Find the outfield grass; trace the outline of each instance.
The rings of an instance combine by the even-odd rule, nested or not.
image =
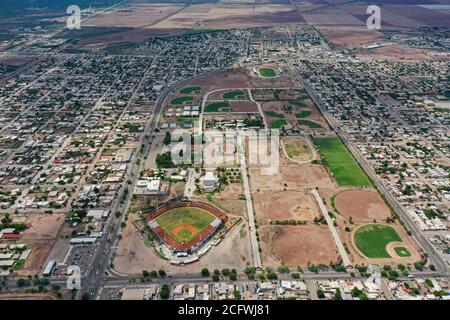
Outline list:
[[[270,68],[259,68],[259,72],[262,77],[275,77],[277,75],[274,69]]]
[[[320,124],[313,121],[307,120],[305,120],[301,119],[303,120],[298,120],[298,122],[300,125],[304,125],[310,127],[308,128],[316,129],[321,128],[321,126]]]
[[[240,91],[241,90],[237,91],[230,91],[223,94],[223,98],[226,99],[232,99],[241,98],[241,99],[245,98],[245,94],[244,91]]]
[[[319,147],[320,152],[325,159],[339,186],[372,186],[371,182],[368,178],[345,146],[338,137],[333,138],[318,138],[314,139],[315,144]]]
[[[219,110],[225,112],[229,111],[231,110],[230,106],[228,102],[214,102],[216,103],[212,103],[206,106],[204,112],[219,112]],[[223,110],[220,110],[221,109]]]
[[[270,128],[274,129],[278,129],[287,124],[287,122],[286,121],[282,119],[278,119],[278,120],[271,121],[269,127],[270,125]]]
[[[288,103],[294,106],[302,108],[306,108],[307,106],[303,103],[299,101],[293,100],[289,100]]]
[[[287,154],[289,158],[294,159],[304,160],[308,159],[312,159],[313,154],[305,141],[291,141],[289,142],[285,142],[284,145]]]
[[[297,113],[294,115],[298,118],[303,118],[307,117],[311,115],[311,111],[309,110],[304,110],[299,113]]]
[[[182,94],[185,94],[200,93],[201,89],[201,87],[195,86],[191,87],[187,87],[180,90],[181,95]]]
[[[399,257],[410,257],[411,255],[407,248],[403,247],[395,247],[394,250]]]
[[[183,97],[178,97],[171,100],[170,103],[174,105],[178,105],[188,101],[193,101],[194,97],[190,96],[181,96]]]
[[[356,230],[354,236],[354,242],[357,247],[366,257],[371,258],[391,258],[391,257],[386,250],[386,246],[390,243],[396,241],[402,241],[402,240],[396,231],[391,227],[383,225],[375,224],[369,224],[361,227]]]
[[[207,227],[215,218],[212,214],[207,211],[203,209],[190,207],[183,207],[170,210],[162,214],[154,220],[169,234],[178,242],[189,241],[194,238],[197,234]],[[188,225],[192,226],[196,228],[196,232],[192,233],[187,230],[183,230],[173,235],[172,230],[177,227],[183,225]]]
[[[284,119],[285,117],[285,115],[284,114],[280,114],[276,112],[272,111],[265,111],[265,114],[271,117],[275,118]]]

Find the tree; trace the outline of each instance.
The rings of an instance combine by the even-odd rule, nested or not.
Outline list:
[[[229,278],[231,281],[236,281],[237,280],[237,276],[236,273],[230,273]]]
[[[29,286],[30,284],[30,283],[27,279],[21,278],[17,280],[16,283],[18,287],[20,287]]]
[[[210,275],[210,273],[208,269],[207,268],[203,268],[201,271],[201,275],[204,277],[206,277]]]
[[[342,300],[342,295],[340,289],[338,288],[335,293],[334,300]]]
[[[317,295],[319,299],[324,299],[325,297],[325,296],[324,292],[320,289],[317,290]]]
[[[142,276],[146,278],[150,276],[150,274],[147,270],[143,270],[142,274],[144,275]]]
[[[230,272],[231,271],[227,268],[223,268],[225,269],[222,269],[222,275],[225,276],[229,276]]]
[[[212,276],[212,280],[217,282],[217,280],[218,282],[220,278],[218,274],[214,273]]]
[[[161,285],[159,294],[161,299],[168,299],[170,295],[170,287],[166,284],[162,284],[164,285]]]
[[[161,277],[165,277],[166,276],[166,272],[165,271],[161,269],[161,270],[158,271],[159,276]]]

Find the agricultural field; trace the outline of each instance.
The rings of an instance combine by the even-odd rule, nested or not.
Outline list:
[[[175,208],[164,213],[155,219],[158,224],[177,241],[181,243],[192,239],[210,224],[215,219],[214,216],[204,209],[183,207],[181,208]]]
[[[320,152],[321,153],[335,178],[338,185],[342,187],[346,186],[365,187],[371,187],[371,182],[360,167],[347,149],[338,137],[332,138],[317,138],[313,140],[318,147]]]
[[[388,226],[377,224],[368,224],[360,227],[355,231],[354,236],[354,240],[355,244],[359,251],[363,254],[368,258],[391,258],[391,256],[387,250],[387,245],[392,242],[401,242],[402,240],[394,228]],[[404,250],[401,251],[403,254]],[[406,250],[406,252],[410,253]]]

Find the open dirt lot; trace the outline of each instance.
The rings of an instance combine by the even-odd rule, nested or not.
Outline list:
[[[368,30],[367,28],[355,27],[332,27],[334,28],[326,27],[320,27],[320,31],[325,37],[328,42],[337,46],[351,47],[363,44],[368,43],[374,42],[383,38],[383,36],[381,32],[374,30]]]
[[[214,193],[211,197],[213,204],[225,211],[226,213],[242,217],[242,218],[246,219],[246,205],[245,200],[239,200],[239,194],[244,194],[242,184],[238,183],[231,183],[225,186],[221,186],[221,191]],[[198,198],[204,201],[206,197],[206,193],[204,196]]]
[[[363,58],[381,59],[398,60],[396,61],[407,60],[446,60],[450,60],[450,56],[435,56],[426,54],[430,51],[419,49],[414,48],[410,48],[397,44],[390,44],[371,50],[365,51],[357,55]]]
[[[329,227],[321,225],[310,224],[306,225],[286,225],[282,226],[268,225],[258,229],[264,241],[261,241],[262,247],[262,254],[263,264],[267,266],[278,266],[283,262],[291,266],[305,266],[309,263],[320,264],[328,264],[331,262],[337,262],[340,258],[328,228]]]
[[[169,17],[154,25],[155,28],[184,28],[188,29],[197,27],[204,28],[230,29],[235,28],[264,26],[276,23],[303,22],[304,20],[294,9],[291,5],[266,4],[262,5],[244,4],[199,4],[187,6],[187,8]]]
[[[346,218],[352,217],[353,222],[360,222],[378,220],[376,221],[384,220],[391,216],[390,210],[383,201],[380,195],[376,191],[362,190],[347,190],[337,194],[335,198],[335,208]]]
[[[232,266],[238,270],[242,270],[252,262],[250,246],[250,241],[248,233],[248,227],[245,222],[241,222],[232,229],[220,243],[218,246],[212,248],[208,253],[195,263],[183,266],[178,266],[172,265],[157,256],[153,249],[147,246],[142,237],[130,221],[137,216],[130,216],[127,225],[122,232],[122,238],[119,243],[113,262],[115,270],[120,273],[130,275],[140,275],[143,270],[154,270],[163,269],[170,274],[185,273],[198,273],[203,268],[216,269],[228,268]]]
[[[85,22],[88,26],[107,27],[140,27],[149,26],[162,20],[167,17],[184,8],[185,7],[182,5],[152,4],[141,4],[137,5],[128,5],[119,7],[94,17]]]
[[[28,216],[26,223],[30,223],[31,227],[27,230],[26,230],[22,239],[26,244],[28,248],[32,249],[31,253],[26,262],[22,270],[20,270],[16,273],[22,276],[38,274],[43,267],[56,241],[65,218],[63,214],[34,214]]]
[[[268,190],[277,191],[285,189],[290,190],[297,190],[307,188],[311,189],[316,187],[323,188],[335,188],[334,183],[323,166],[309,166],[289,165],[287,166],[280,166],[280,174],[276,175],[262,175],[259,167],[252,167],[249,169],[250,175],[250,180],[251,188],[253,193],[258,190]]]
[[[257,220],[261,223],[268,223],[269,221],[283,220],[312,221],[319,216],[319,211],[315,202],[310,192],[306,191],[281,191],[277,192],[267,191],[262,192],[257,192],[253,194],[254,204]]]

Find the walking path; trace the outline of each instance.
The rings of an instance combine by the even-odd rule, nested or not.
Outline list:
[[[315,188],[311,192],[314,196],[319,206],[322,213],[325,218],[329,228],[331,232],[336,245],[343,261],[344,266],[347,267],[351,266],[351,263],[346,251],[340,239],[336,229],[329,215],[328,211],[323,202],[319,194]]]

